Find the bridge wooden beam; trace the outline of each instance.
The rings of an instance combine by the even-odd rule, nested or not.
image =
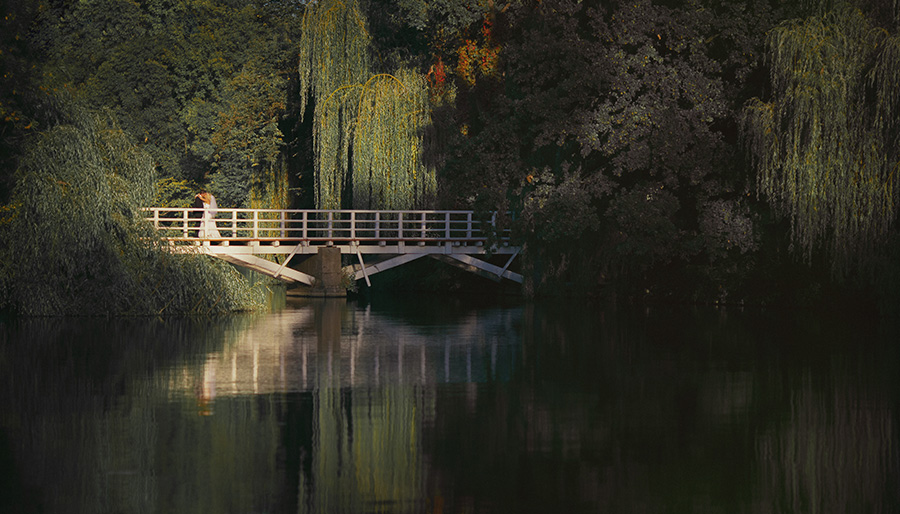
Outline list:
[[[204,214],[203,209],[156,207],[145,209],[148,220],[170,244],[170,251],[178,253],[205,253],[286,281],[312,285],[320,292],[332,293],[341,269],[340,254],[354,255],[360,264],[342,268],[368,283],[370,275],[410,262],[426,255],[496,281],[503,278],[522,283],[523,276],[508,269],[520,252],[520,248],[512,245],[509,228],[502,228],[495,246],[490,246],[485,225],[495,225],[495,216],[489,222],[476,219],[474,211],[281,210],[261,209],[219,209],[216,218],[218,233],[215,238],[197,237],[198,228],[191,225],[200,221],[191,214]],[[507,255],[506,264],[501,267],[475,257],[479,255]],[[297,255],[312,256],[298,266],[302,271],[290,268],[288,264]],[[260,257],[280,254],[286,257],[280,265]],[[368,258],[379,262],[369,265],[363,260],[366,254],[379,256]]]
[[[435,254],[455,254],[484,255],[490,252],[495,255],[510,255],[518,253],[519,247],[508,246],[495,248],[487,248],[483,246],[453,246],[445,244],[428,244],[424,246],[391,244],[383,246],[360,244],[356,242],[339,242],[332,246],[340,249],[342,254],[351,255],[358,253],[365,255]],[[325,245],[302,243],[298,245],[293,241],[288,244],[283,243],[278,246],[267,244],[263,245],[256,241],[225,244],[218,245],[193,245],[189,244],[177,245],[170,244],[169,250],[175,253],[195,253],[198,247],[204,248],[205,253],[212,255],[291,255],[314,255]]]
[[[357,245],[357,249],[356,253],[363,276],[368,287],[371,287],[371,283],[369,278],[369,274],[367,272],[364,260]]]
[[[287,282],[297,282],[311,286],[315,286],[316,282],[315,277],[288,267],[282,267],[278,264],[268,260],[252,255],[244,255],[226,254],[216,254],[217,257],[230,263],[245,267]]]
[[[286,268],[288,263],[297,252],[297,251],[301,249],[301,244],[297,244],[293,249],[289,255],[287,256],[273,276],[277,278],[281,275],[282,271]]]
[[[506,269],[512,261],[512,258],[508,261],[506,266],[502,268],[493,264],[478,259],[466,254],[460,254],[454,253],[450,254],[432,254],[431,257],[444,262],[499,282],[503,277],[521,284],[525,278],[520,274],[510,271]]]
[[[343,269],[346,273],[353,273],[356,281],[368,275],[369,276],[399,266],[428,255],[424,253],[418,253],[416,254],[402,254],[374,264],[366,265],[364,269],[356,265],[345,266]]]

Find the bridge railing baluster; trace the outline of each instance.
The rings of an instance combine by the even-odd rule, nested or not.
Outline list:
[[[420,233],[420,237],[423,241],[421,241],[421,244],[424,244],[424,239],[426,238],[426,216],[425,212],[420,213],[421,218]]]
[[[333,213],[332,211],[328,211],[327,215],[327,237],[330,243],[333,236]]]
[[[356,211],[352,211],[348,214],[350,215],[349,224],[349,236],[350,240],[356,240]]]
[[[256,241],[308,241],[314,244],[343,244],[348,241],[357,241],[364,245],[394,245],[414,241],[424,244],[446,243],[452,245],[476,246],[484,243],[487,236],[496,232],[502,246],[509,246],[510,231],[508,227],[498,228],[499,217],[496,213],[481,222],[473,211],[435,210],[382,211],[376,210],[320,210],[256,209],[221,209],[216,217],[216,223],[221,232],[221,239],[239,242]],[[193,217],[202,210],[191,208],[158,207],[145,209],[147,219],[165,240],[186,242],[197,240],[197,231],[202,219]]]

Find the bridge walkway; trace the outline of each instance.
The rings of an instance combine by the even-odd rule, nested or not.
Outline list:
[[[480,222],[473,211],[443,210],[287,210],[265,209],[218,209],[214,216],[204,209],[189,208],[150,207],[145,209],[145,215],[174,253],[203,253],[257,271],[284,281],[314,286],[322,278],[287,265],[295,258],[331,252],[355,256],[357,262],[343,267],[342,272],[370,285],[369,276],[427,256],[498,281],[506,279],[522,284],[523,276],[508,269],[521,249],[511,243],[508,229],[497,231],[495,222]],[[486,261],[489,256],[505,256],[503,267]],[[271,256],[283,256],[282,262],[275,262]]]

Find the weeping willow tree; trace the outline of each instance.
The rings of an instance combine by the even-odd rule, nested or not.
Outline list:
[[[355,133],[352,165],[353,173],[353,203],[355,208],[370,208],[403,209],[426,206],[430,203],[436,189],[436,178],[433,170],[427,170],[420,164],[421,132],[429,122],[429,99],[426,83],[422,76],[412,71],[402,70],[396,76],[384,74],[373,76],[360,91],[359,109]]]
[[[301,113],[311,100],[314,104],[313,134],[315,199],[318,208],[335,209],[350,205],[356,208],[378,208],[401,209],[429,206],[436,190],[435,172],[423,166],[421,160],[421,133],[430,119],[426,82],[415,72],[403,69],[390,74],[373,72],[368,55],[371,38],[357,0],[320,0],[308,5],[304,18],[300,50],[300,79]]]
[[[140,208],[154,199],[154,167],[151,157],[134,145],[109,115],[92,112],[67,101],[51,107],[60,112],[57,124],[34,136],[26,148],[19,166],[11,203],[0,210],[0,309],[26,315],[202,314],[262,308],[265,298],[262,290],[251,288],[239,273],[226,264],[198,255],[174,255],[164,250],[154,230],[145,220]]]
[[[823,249],[836,276],[844,275],[854,265],[865,264],[888,232],[897,215],[898,199],[897,171],[900,164],[900,86],[900,36],[872,27],[860,11],[845,7],[820,15],[783,24],[772,31],[767,42],[771,69],[772,99],[766,102],[754,98],[743,111],[743,129],[758,175],[758,191],[765,195],[777,213],[790,217],[792,248],[808,262]]]

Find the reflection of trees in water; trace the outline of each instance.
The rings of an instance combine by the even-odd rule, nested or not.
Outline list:
[[[383,374],[376,371],[373,377],[358,368],[377,368],[379,352],[365,352],[368,346],[391,343],[386,339],[377,337],[379,320],[365,313],[357,319],[357,311],[348,309],[346,302],[325,301],[313,303],[314,331],[294,330],[294,344],[302,347],[304,358],[300,364],[305,371],[302,387],[310,389],[313,400],[312,423],[313,429],[298,493],[300,512],[356,512],[388,509],[393,512],[416,512],[421,492],[421,460],[418,428],[430,416],[433,408],[421,390],[397,380],[378,383]],[[403,365],[401,356],[394,364],[402,376]]]
[[[790,411],[779,421],[760,434],[757,440],[757,450],[759,473],[759,503],[766,512],[788,513],[805,512],[812,514],[858,512],[865,505],[871,513],[888,512],[900,505],[900,472],[897,468],[896,430],[890,408],[881,396],[851,388],[823,392],[815,387],[807,374],[790,392]],[[883,498],[889,502],[872,501]]]
[[[820,340],[831,332],[825,326],[810,343],[817,355],[773,325],[760,328],[756,318],[671,311],[618,311],[566,306],[453,312],[454,323],[430,322],[432,313],[408,321],[340,303],[316,304],[263,317],[210,321],[48,323],[0,333],[0,389],[2,431],[22,468],[22,483],[41,485],[32,496],[20,495],[15,505],[43,503],[46,512],[389,511],[462,511],[577,512],[581,511],[818,512],[888,509],[897,498],[896,413],[883,386],[896,363],[876,367],[877,352],[840,351]]]
[[[831,371],[797,357],[806,351],[798,340],[787,363],[762,337],[790,345],[773,324],[770,332],[754,332],[755,318],[733,314],[719,318],[684,311],[599,313],[588,308],[526,310],[521,363],[511,384],[480,384],[476,404],[468,406],[458,391],[437,390],[435,404],[436,419],[423,436],[424,449],[432,463],[429,494],[443,494],[449,511],[498,505],[519,512],[668,511],[673,508],[691,512],[885,512],[898,503],[896,457],[891,441],[897,434],[883,380],[859,377],[872,368],[866,363]],[[833,352],[831,359],[860,359],[856,349],[840,352],[840,342],[820,340],[835,335],[824,328],[810,348]],[[798,372],[828,378],[799,386],[782,381]]]
[[[422,452],[422,427],[430,425],[436,414],[434,410],[434,388],[439,384],[470,379],[489,380],[498,376],[499,360],[513,356],[509,349],[517,345],[516,334],[508,328],[517,317],[517,312],[494,310],[457,316],[453,324],[434,323],[418,325],[383,316],[371,309],[347,309],[345,302],[311,304],[314,314],[314,331],[294,330],[294,343],[303,353],[298,367],[303,370],[302,389],[312,390],[315,428],[310,445],[309,468],[304,471],[299,492],[301,512],[421,512],[425,505],[424,492],[427,463]]]
[[[247,318],[234,317],[217,321],[194,319],[177,320],[53,318],[16,320],[0,325],[0,405],[0,428],[10,443],[9,448],[0,448],[0,452],[9,451],[18,467],[1,473],[20,476],[24,489],[12,492],[20,497],[3,497],[3,506],[11,511],[74,512],[156,512],[161,501],[160,449],[172,443],[159,435],[160,410],[154,408],[167,393],[159,385],[158,370],[220,347],[223,333],[246,325]]]
[[[27,483],[41,484],[40,501],[47,512],[170,512],[273,511],[330,512],[336,509],[421,511],[424,457],[421,451],[421,427],[434,418],[433,387],[438,382],[496,378],[500,359],[513,357],[498,339],[515,317],[512,313],[470,312],[453,327],[430,324],[412,327],[369,311],[348,309],[345,302],[314,305],[265,317],[155,322],[145,320],[28,324],[0,348],[0,368],[12,386],[0,394],[9,408],[0,417],[11,441],[29,441],[15,454]]]
[[[300,512],[368,512],[372,511],[417,512],[421,510],[423,457],[421,453],[420,427],[433,409],[427,396],[414,387],[385,386],[368,390],[324,389],[313,393],[315,398],[314,423],[309,459],[310,465],[301,478],[300,497]]]
[[[158,406],[155,410],[158,443],[151,448],[156,460],[154,469],[159,481],[156,512],[254,512],[275,510],[282,503],[292,504],[283,497],[284,486],[283,477],[277,465],[281,452],[281,410],[275,397],[261,396],[216,403],[213,415],[203,416],[188,402],[183,403],[180,409],[172,409],[172,405]]]
[[[517,308],[479,311],[470,310],[452,315],[452,324],[436,323],[429,315],[425,317],[432,323],[406,323],[371,309],[352,308],[343,300],[325,300],[312,302],[259,319],[245,330],[228,335],[226,342],[218,352],[207,360],[204,377],[215,377],[215,390],[207,392],[220,399],[224,396],[310,390],[325,387],[373,387],[385,384],[430,384],[452,382],[481,382],[509,378],[516,363],[516,354],[519,343],[517,323],[521,310]],[[188,362],[171,388],[198,391],[211,384],[195,373],[199,368]]]

